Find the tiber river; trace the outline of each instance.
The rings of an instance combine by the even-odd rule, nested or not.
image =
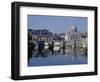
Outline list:
[[[87,64],[88,62],[87,54],[83,52],[80,52],[78,51],[79,49],[75,51],[74,51],[70,49],[68,51],[68,49],[64,51],[63,50],[57,51],[50,51],[46,50],[42,52],[32,50],[32,53],[30,53],[31,56],[28,60],[28,66],[46,66],[61,65],[72,65],[83,64]],[[57,50],[57,47],[56,48]]]

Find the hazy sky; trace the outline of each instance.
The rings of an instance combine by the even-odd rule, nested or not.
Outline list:
[[[43,15],[45,16],[41,15],[28,15],[28,28],[35,29],[46,29],[50,31],[50,32],[57,33],[67,32],[71,30],[72,25],[76,25],[78,29],[78,31],[83,32],[87,32],[88,20],[88,18],[86,17],[76,17],[62,16],[49,16]]]

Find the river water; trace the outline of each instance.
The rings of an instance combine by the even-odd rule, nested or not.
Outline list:
[[[31,66],[46,66],[61,65],[72,65],[83,64],[87,64],[88,62],[87,54],[78,53],[74,53],[70,52],[71,53],[59,52],[41,52],[43,53],[38,52],[34,52],[33,51],[32,56],[29,60],[28,64],[29,68]]]

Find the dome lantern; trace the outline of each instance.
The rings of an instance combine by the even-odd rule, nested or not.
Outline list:
[[[77,28],[74,24],[71,29],[72,32],[78,32]]]

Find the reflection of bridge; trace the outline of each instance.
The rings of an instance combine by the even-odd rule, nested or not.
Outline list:
[[[81,53],[87,55],[88,54],[87,51],[87,45],[85,41],[41,41],[43,42],[39,41],[29,41],[28,48],[28,55],[29,57],[28,58],[32,57],[32,53],[34,52],[35,54],[35,52],[42,53],[51,52],[52,54],[57,52],[62,53],[62,52],[65,53],[73,53],[71,54],[76,53]]]

